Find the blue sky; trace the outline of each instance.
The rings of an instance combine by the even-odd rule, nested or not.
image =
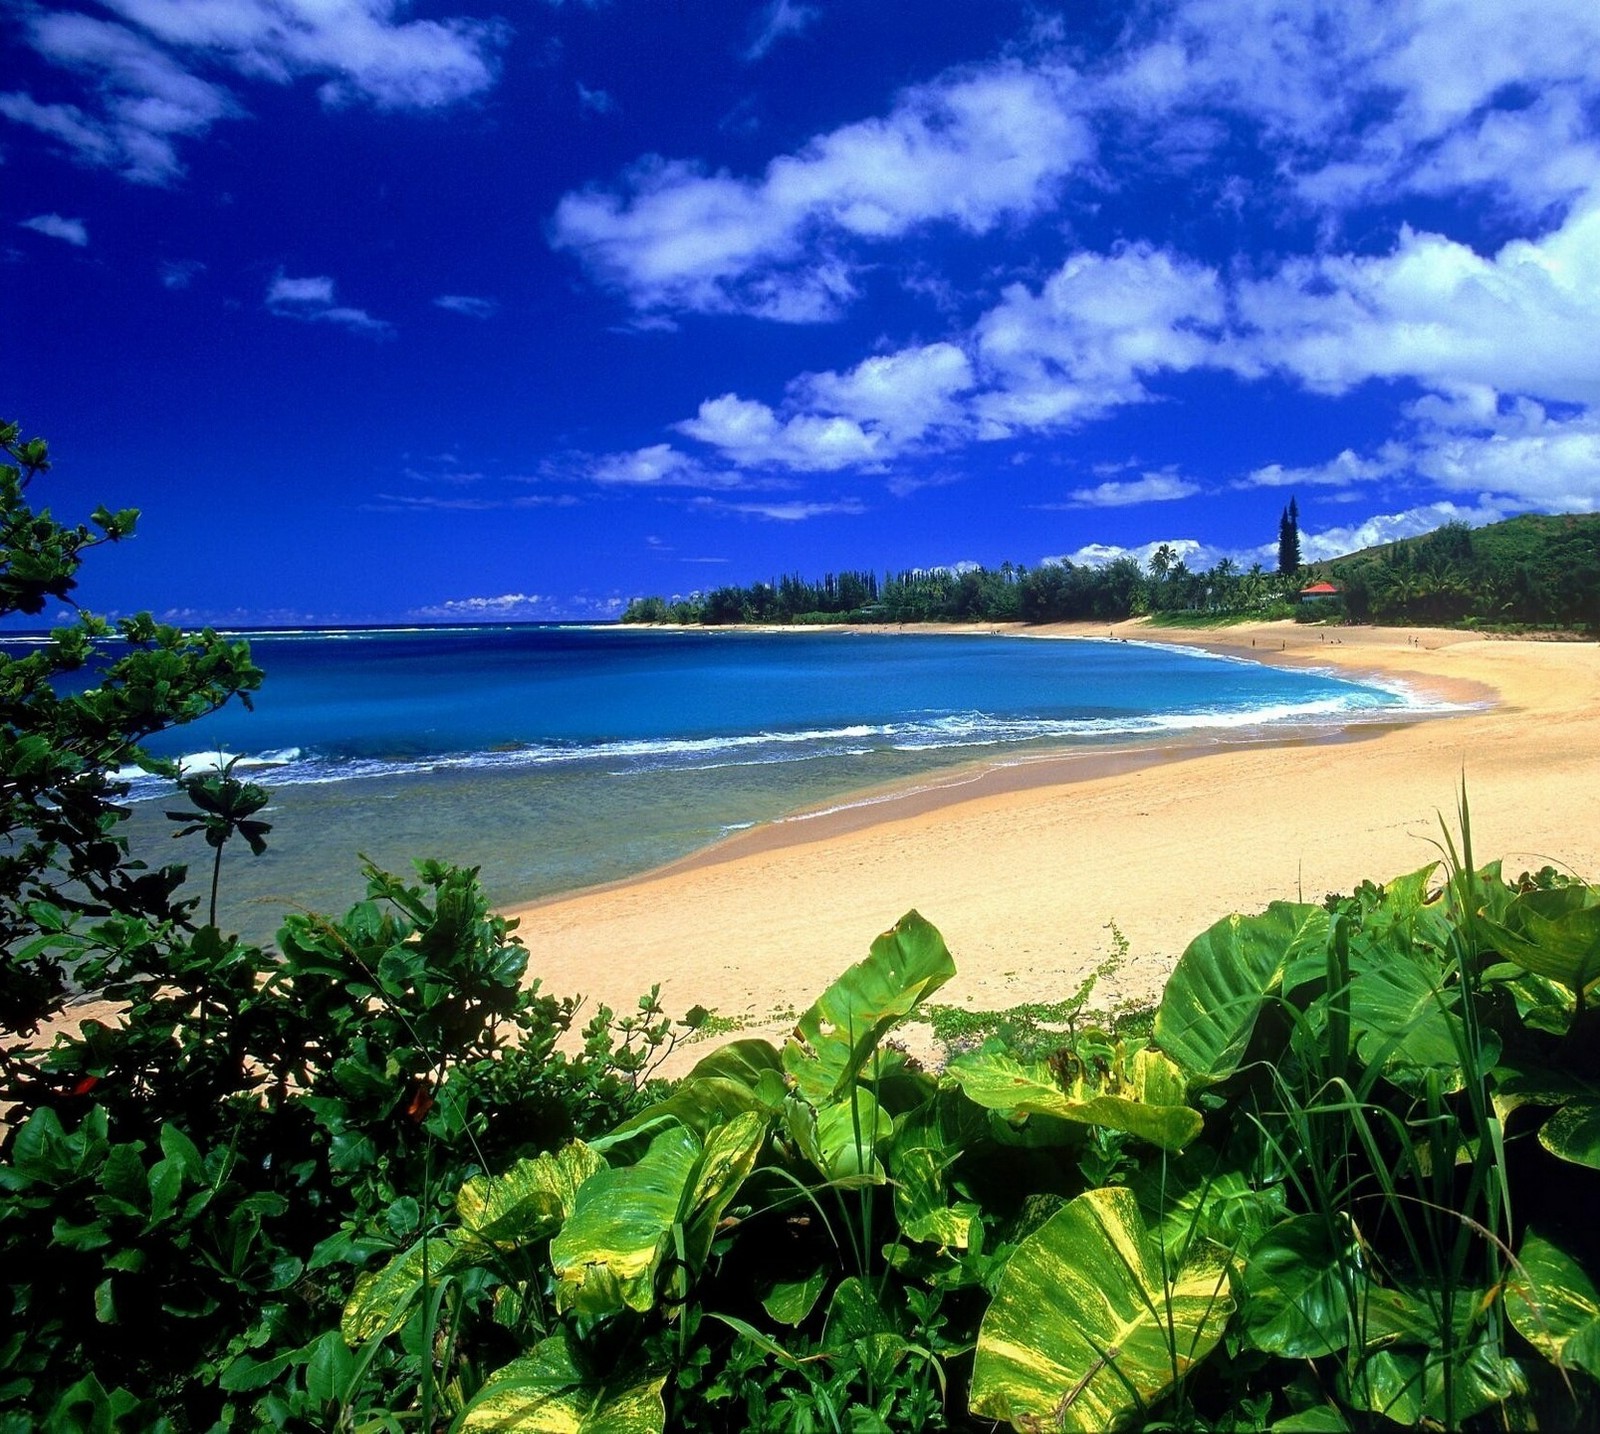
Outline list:
[[[71,516],[102,502],[145,510],[138,539],[91,562],[83,597],[98,608],[221,623],[607,617],[628,597],[839,568],[1100,559],[1170,541],[1196,565],[1274,560],[1278,513],[1293,493],[1312,558],[1460,520],[1600,508],[1600,7],[1591,0],[1226,0],[1048,6],[884,0],[663,4],[658,0],[102,0],[0,1],[0,335],[7,358],[2,411],[53,442],[49,502]]]

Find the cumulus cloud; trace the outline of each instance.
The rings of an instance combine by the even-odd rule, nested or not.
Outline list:
[[[300,321],[329,323],[375,337],[392,336],[393,326],[386,321],[375,318],[364,310],[335,303],[335,283],[327,276],[291,278],[279,273],[269,284],[265,302],[268,312]]]
[[[1241,284],[1234,295],[1243,329],[1235,350],[1235,363],[1256,362],[1289,372],[1315,391],[1338,394],[1369,378],[1409,378],[1438,389],[1479,386],[1589,404],[1600,403],[1600,369],[1593,361],[1593,336],[1600,321],[1600,204],[1600,198],[1573,211],[1557,229],[1538,240],[1514,239],[1489,258],[1456,241],[1404,227],[1391,253],[1376,256],[1334,255],[1291,259],[1270,277]]]
[[[862,465],[872,460],[879,440],[855,421],[839,415],[800,414],[783,420],[766,404],[729,393],[702,403],[695,418],[674,425],[679,432],[716,449],[723,458],[740,467],[779,467],[824,472]]]
[[[1158,549],[1165,547],[1178,559],[1194,570],[1208,569],[1224,556],[1234,556],[1226,551],[1189,538],[1168,538],[1133,546],[1099,543],[1088,544],[1068,554],[1045,557],[1040,560],[1044,565],[1067,563],[1079,566],[1103,567],[1118,559],[1131,558],[1145,568]]]
[[[569,194],[559,203],[551,228],[554,245],[572,251],[600,281],[622,292],[636,308],[748,313],[788,322],[832,318],[856,292],[851,247],[896,239],[922,224],[943,223],[976,235],[1008,219],[1036,215],[1053,202],[1064,179],[1093,155],[1089,128],[1069,109],[1069,78],[1004,64],[907,90],[886,118],[863,120],[817,137],[796,153],[772,159],[761,178],[746,179],[681,160],[647,157],[612,185]]]
[[[997,437],[1085,420],[1149,397],[1145,377],[1215,363],[1226,313],[1222,283],[1213,270],[1147,244],[1135,244],[1104,255],[1081,253],[1072,256],[1036,291],[1019,284],[1007,289],[1000,303],[981,318],[973,331],[979,367],[988,389],[975,400],[974,410],[986,436]]]
[[[1293,190],[1312,203],[1334,206],[1463,184],[1481,187],[1531,213],[1567,200],[1593,182],[1595,155],[1592,130],[1575,121],[1600,95],[1600,76],[1591,62],[1600,41],[1600,12],[1587,0],[1510,0],[1490,6],[1454,0],[1311,0],[1287,6],[1279,0],[1183,0],[1143,29],[1097,77],[1096,102],[1143,125],[1132,137],[1146,142],[1180,120],[1210,114],[1235,115],[1259,127]]]
[[[460,102],[486,91],[497,78],[498,52],[510,34],[500,22],[472,19],[400,20],[400,0],[103,0],[115,21],[73,9],[34,11],[25,22],[26,41],[45,61],[83,77],[88,89],[84,103],[42,103],[23,89],[0,95],[0,115],[51,137],[83,163],[116,170],[135,183],[169,184],[183,174],[177,141],[205,135],[219,119],[243,117],[245,109],[232,91],[198,73],[204,68],[229,70],[242,79],[286,85],[307,77],[322,79],[318,94],[329,108],[358,103],[391,110],[432,109]]]
[[[1600,511],[1600,412],[1587,408],[1567,416],[1552,416],[1542,404],[1524,399],[1494,406],[1491,412],[1474,411],[1473,405],[1424,402],[1415,410],[1423,421],[1412,462],[1418,475],[1451,492],[1495,495],[1500,503],[1552,511]]]
[[[629,452],[607,455],[594,460],[588,472],[590,479],[601,484],[646,487],[690,486],[711,488],[737,486],[738,475],[710,468],[667,443],[661,443]]]
[[[81,219],[64,217],[54,212],[35,216],[18,222],[19,226],[43,235],[60,240],[76,247],[86,247],[89,241],[86,223]]]

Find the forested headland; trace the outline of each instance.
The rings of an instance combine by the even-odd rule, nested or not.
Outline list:
[[[624,623],[737,624],[1119,621],[1150,615],[1168,620],[1289,617],[1383,623],[1465,624],[1511,628],[1555,628],[1591,632],[1600,627],[1600,515],[1525,516],[1477,529],[1453,522],[1428,534],[1303,567],[1286,552],[1277,571],[1224,558],[1208,570],[1192,569],[1170,544],[1157,548],[1146,565],[1127,555],[1100,566],[1067,562],[923,568],[878,574],[870,570],[842,571],[811,580],[796,575],[669,598],[650,596],[632,600],[621,618]],[[1301,590],[1319,581],[1334,584],[1338,595],[1302,604]]]

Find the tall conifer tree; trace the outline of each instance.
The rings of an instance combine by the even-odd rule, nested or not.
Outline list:
[[[1280,522],[1277,571],[1283,575],[1292,575],[1302,566],[1298,524],[1298,512],[1296,499],[1292,497],[1290,502],[1281,514]]]

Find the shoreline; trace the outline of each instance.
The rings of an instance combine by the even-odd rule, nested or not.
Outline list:
[[[1591,875],[1600,870],[1600,838],[1586,820],[1600,786],[1600,673],[1596,646],[1417,628],[1316,628],[1281,622],[1186,630],[1124,624],[906,626],[905,631],[989,633],[1032,639],[1114,636],[1395,684],[1470,710],[1261,741],[1164,742],[1088,753],[1073,751],[1007,765],[977,763],[907,787],[857,795],[824,814],[790,814],[636,877],[509,908],[530,951],[530,973],[552,992],[580,991],[621,1011],[657,981],[669,1013],[701,1004],[742,1023],[738,1035],[780,1036],[828,982],[861,957],[875,934],[914,906],[943,930],[959,971],[938,1001],[989,1010],[1062,996],[1111,950],[1110,922],[1131,942],[1130,959],[1097,998],[1151,1000],[1188,940],[1223,915],[1400,875],[1436,859],[1440,812],[1451,820],[1465,774],[1478,862],[1505,856],[1510,873],[1551,862]],[[681,1046],[663,1073],[683,1074],[714,1042]]]

